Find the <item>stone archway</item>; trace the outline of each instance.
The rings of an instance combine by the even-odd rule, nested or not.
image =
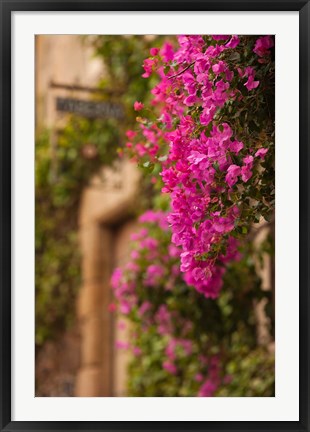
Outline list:
[[[112,293],[110,287],[110,277],[112,269],[121,263],[128,255],[128,248],[130,233],[134,230],[135,222],[132,218],[137,203],[140,177],[135,165],[123,160],[115,169],[103,169],[104,180],[98,178],[94,179],[90,187],[86,188],[82,197],[79,221],[79,227],[82,267],[82,285],[77,304],[77,311],[81,337],[80,359],[80,365],[75,388],[75,395],[92,397],[107,396],[123,396],[125,392],[125,374],[127,355],[123,352],[115,351],[115,342],[119,331],[116,318],[109,312],[108,307],[112,299]]]

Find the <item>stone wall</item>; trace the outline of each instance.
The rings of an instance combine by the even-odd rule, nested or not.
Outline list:
[[[96,86],[100,77],[104,73],[101,61],[93,57],[92,49],[84,44],[80,35],[37,35],[35,41],[35,50],[36,72],[35,86],[36,92],[36,127],[54,127],[62,119],[63,115],[58,115],[55,109],[55,96],[64,97],[72,96],[84,99],[88,97],[87,93],[78,91],[70,91],[59,88],[53,88],[49,85],[53,82],[67,85]]]

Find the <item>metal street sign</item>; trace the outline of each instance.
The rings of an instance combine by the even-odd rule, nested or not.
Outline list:
[[[78,99],[70,98],[62,98],[58,97],[56,100],[56,107],[57,111],[64,112],[74,113],[84,117],[91,118],[115,118],[119,120],[124,119],[124,111],[122,105],[110,102],[105,101],[101,102],[97,102]]]

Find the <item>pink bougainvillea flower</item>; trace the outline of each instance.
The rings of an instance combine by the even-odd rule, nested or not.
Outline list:
[[[198,396],[203,397],[212,397],[214,394],[218,386],[213,382],[211,380],[207,380],[202,386],[199,391]]]
[[[244,84],[247,88],[249,91],[254,89],[258,87],[260,82],[254,80],[254,76],[252,75],[251,74],[248,78],[248,81]]]
[[[112,275],[111,280],[111,284],[113,288],[114,288],[118,287],[122,278],[123,274],[122,270],[119,268],[115,268],[115,269]],[[112,305],[111,307],[113,307]]]
[[[130,313],[131,309],[131,308],[130,304],[126,301],[122,301],[120,304],[120,312],[125,315],[128,315]]]
[[[212,38],[217,41],[223,40],[227,40],[229,37],[229,35],[212,35]]]
[[[244,156],[243,161],[245,165],[249,166],[249,168],[252,168],[254,160],[253,156],[249,155],[245,157]]]
[[[159,52],[160,51],[159,48],[152,48],[150,49],[150,53],[152,56],[156,56]]]
[[[186,72],[182,74],[182,78],[184,85],[186,89],[190,95],[195,95],[197,91],[196,86],[196,81],[192,73],[188,72]]]
[[[129,139],[133,139],[137,134],[137,132],[131,130],[127,130],[126,133],[127,138]]]
[[[205,108],[201,115],[200,116],[200,123],[207,126],[212,121],[214,114],[215,110],[216,112],[216,107],[214,106],[209,107],[211,108]]]
[[[139,111],[143,109],[144,108],[144,104],[141,102],[136,101],[134,104],[134,109],[135,111]]]
[[[241,172],[241,168],[239,166],[235,165],[230,165],[228,169],[227,168],[227,173],[225,179],[228,185],[231,187],[236,183]]]
[[[196,96],[197,95],[189,95],[188,97],[184,99],[184,104],[188,106],[192,106],[193,105],[199,100]]]
[[[231,151],[237,154],[238,152],[239,154],[239,151],[243,149],[244,145],[242,142],[238,141],[234,141],[229,144],[229,146]]]
[[[161,50],[160,49],[160,53],[163,58],[166,62],[172,61],[174,57],[174,53],[172,45],[170,43],[166,42],[163,46]]]
[[[133,353],[136,357],[137,355],[137,357],[142,355],[142,351],[141,348],[137,347],[133,347]]]
[[[113,312],[116,311],[117,307],[114,303],[110,303],[108,307],[109,312]]]
[[[142,316],[152,308],[152,304],[148,301],[144,301],[146,302],[143,302],[139,309],[139,315]]]
[[[241,177],[244,182],[247,182],[252,176],[252,172],[250,168],[249,169],[249,165],[244,165],[246,166],[241,167]]]
[[[264,36],[257,39],[253,50],[259,57],[263,57],[267,55],[270,55],[270,47],[271,49],[274,45],[274,43],[272,37],[268,35],[269,36]]]
[[[129,348],[129,343],[124,341],[119,340],[115,342],[115,345],[117,349],[125,349],[125,350]]]
[[[195,267],[191,272],[195,280],[195,281],[204,280],[205,276],[205,269],[199,267]]]
[[[130,257],[135,260],[139,258],[140,257],[140,253],[136,250],[132,250],[130,254]]]
[[[234,228],[234,223],[233,219],[225,217],[220,217],[213,225],[216,231],[220,233],[226,233],[232,231]]]
[[[135,241],[140,240],[148,236],[149,232],[147,228],[143,227],[138,232],[132,233],[130,237],[132,241]],[[118,273],[118,275],[120,271],[121,273],[121,269],[116,269],[119,271]],[[116,270],[113,272],[115,273]]]
[[[198,382],[202,382],[204,378],[202,374],[201,373],[197,373],[195,376],[195,381]]]
[[[154,59],[149,58],[145,59],[143,63],[143,67],[145,72],[142,75],[143,78],[147,78],[152,74],[154,69],[155,69],[157,62],[156,58]]]
[[[226,65],[223,61],[219,61],[219,62],[213,65],[212,68],[213,71],[216,75],[221,73],[225,71],[226,69]]]
[[[193,342],[191,340],[183,339],[182,340],[178,340],[179,345],[182,347],[186,355],[191,355],[193,351]]]
[[[207,156],[203,154],[198,152],[199,151],[193,151],[189,157],[187,158],[192,164],[196,165],[200,164],[200,162],[209,160],[208,159]]]
[[[174,363],[173,363],[169,361],[164,361],[162,365],[164,369],[168,372],[173,375],[176,375],[177,373],[177,368]]]
[[[264,159],[265,156],[268,151],[268,148],[260,148],[255,154],[256,157],[261,157],[259,158]]]
[[[241,76],[244,77],[248,77],[248,79],[246,83],[244,84],[247,88],[249,91],[258,87],[259,83],[259,81],[255,81],[254,79],[255,75],[255,71],[253,67],[246,67]]]
[[[225,44],[225,47],[228,48],[234,49],[235,48],[239,45],[240,41],[239,37],[237,35],[233,35],[228,43]]]
[[[147,267],[146,276],[145,282],[146,286],[156,286],[160,279],[164,274],[165,272],[164,268],[160,265],[156,264],[151,264],[151,265]]]
[[[158,211],[148,210],[139,217],[139,222],[146,223],[154,223],[159,225],[162,229],[167,230],[168,228],[168,224],[166,216],[166,214],[160,211]],[[156,239],[150,239],[151,243],[152,244],[148,244],[148,248],[154,246],[154,240]],[[156,241],[155,246],[157,247],[158,243]]]

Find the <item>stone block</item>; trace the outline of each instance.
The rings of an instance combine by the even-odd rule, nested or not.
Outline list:
[[[107,224],[112,224],[123,217],[127,217],[129,212],[133,210],[138,198],[138,194],[140,177],[140,173],[136,166],[128,161],[124,160],[117,169],[108,168],[104,168],[100,177],[98,176],[92,180],[92,184],[83,191],[81,206],[79,217],[79,223],[81,226],[95,221]]]
[[[84,319],[86,317],[97,313],[101,311],[103,300],[104,292],[105,288],[102,283],[98,282],[99,283],[86,283],[82,288],[79,293],[77,303],[77,314],[80,319]]]
[[[82,397],[98,397],[107,396],[107,394],[104,394],[104,386],[101,368],[97,366],[90,366],[88,367],[84,367],[78,372],[75,389],[75,396]]]
[[[103,352],[103,336],[104,330],[102,317],[98,314],[90,316],[82,322],[80,330],[82,338],[81,353],[81,359],[82,365],[87,366],[98,364],[101,364]]]
[[[103,227],[98,222],[81,227],[80,232],[81,261],[82,271],[82,278],[84,283],[93,283],[109,277],[111,272],[111,264],[113,245],[111,231]]]

